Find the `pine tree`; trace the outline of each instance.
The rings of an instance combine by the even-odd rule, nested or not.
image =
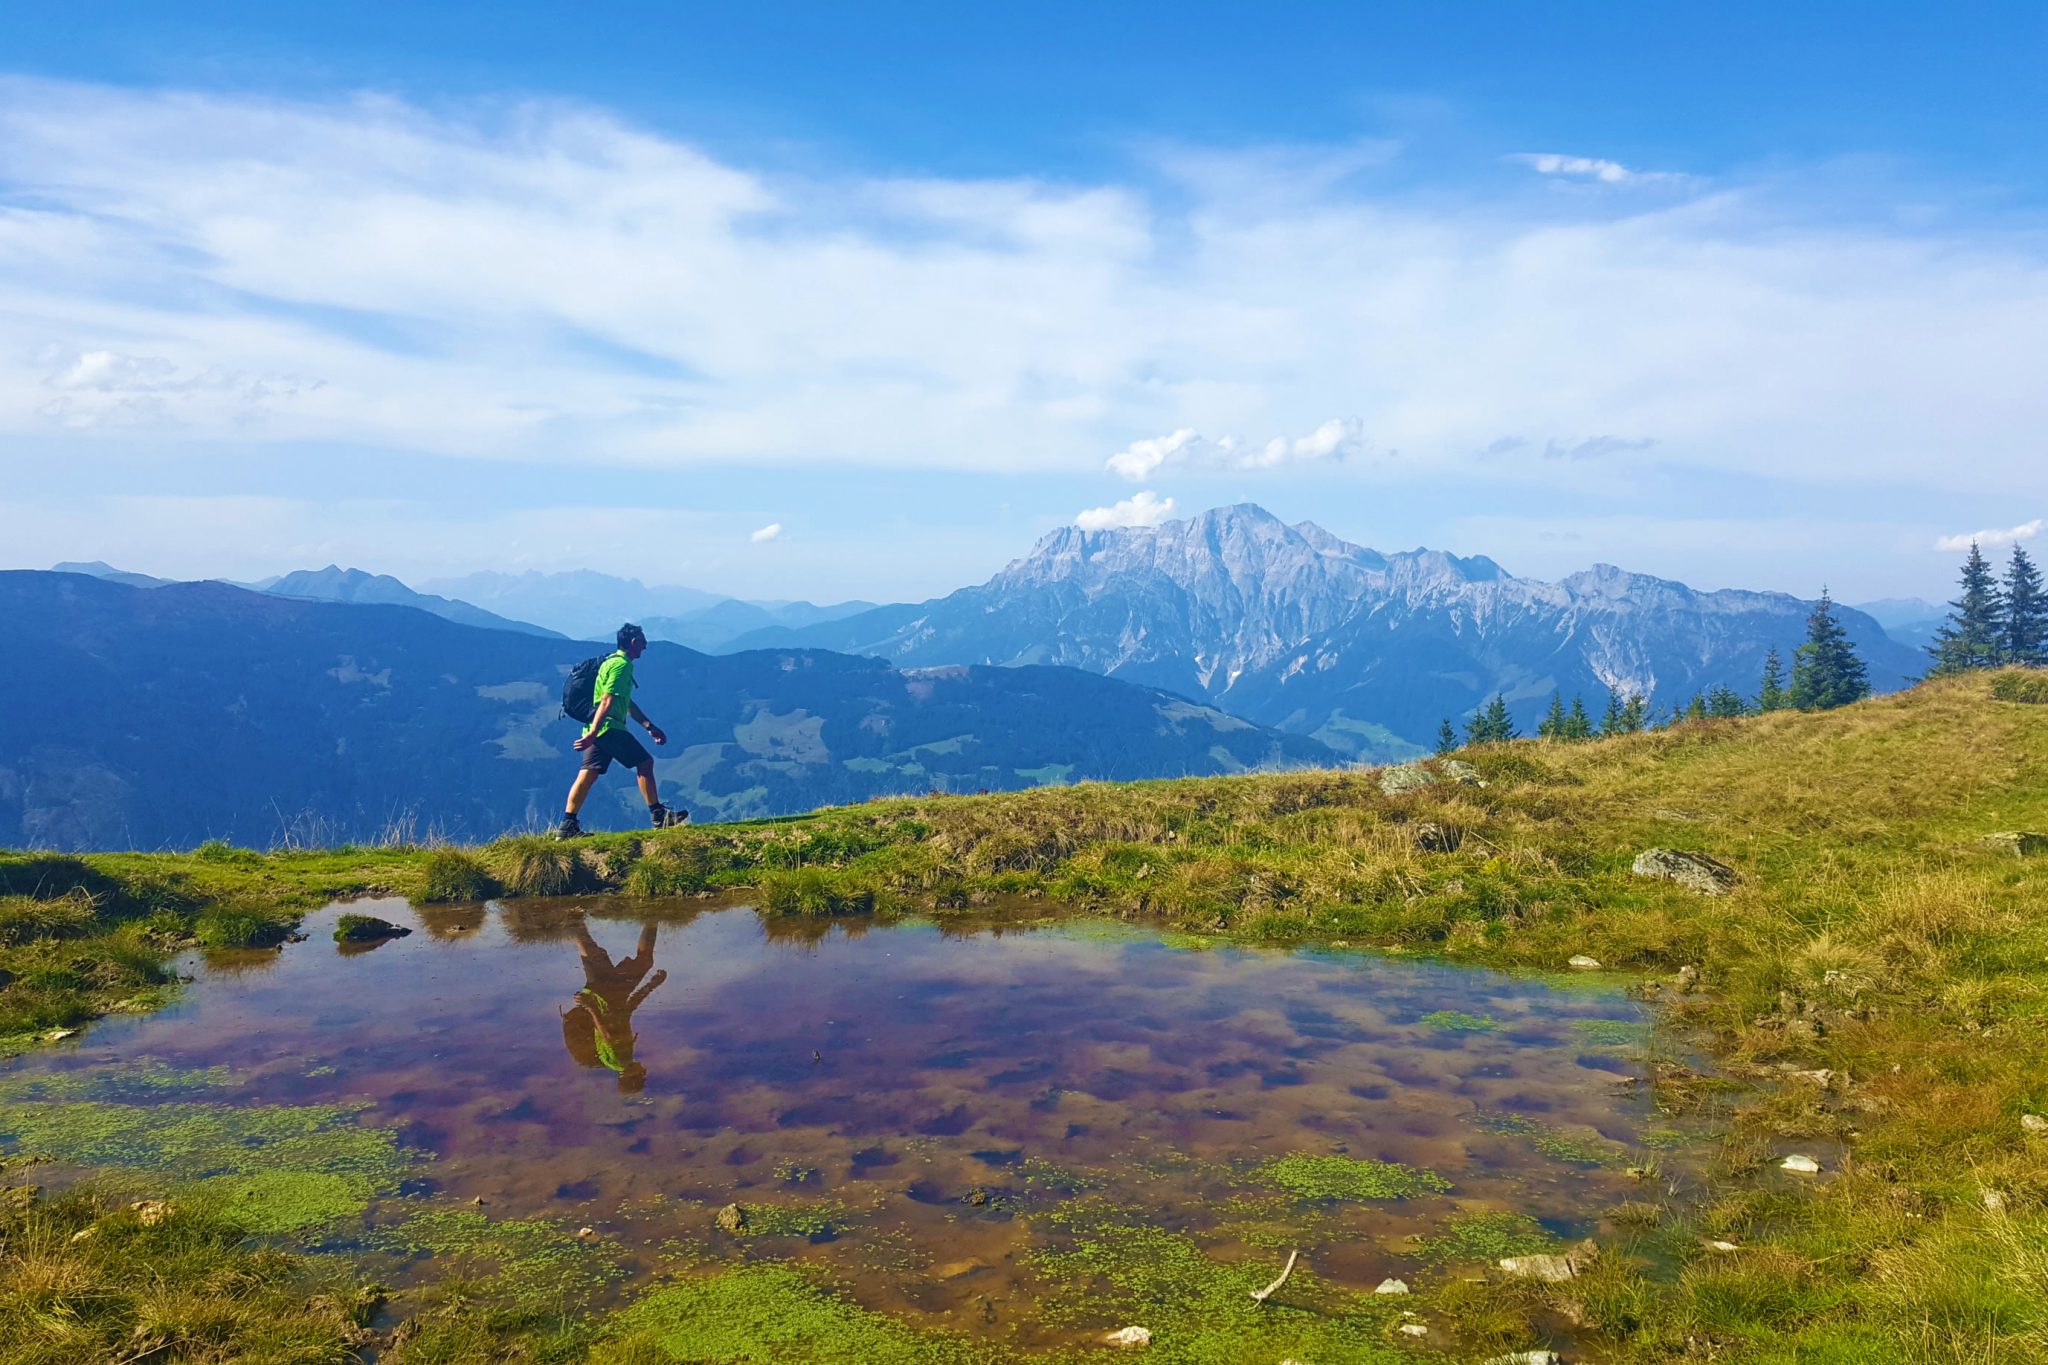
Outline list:
[[[2003,656],[2005,662],[2031,666],[2048,665],[2048,597],[2044,597],[2042,575],[2021,546],[2013,547],[2004,584],[2004,616]]]
[[[1649,718],[1649,705],[1647,699],[1640,695],[1631,695],[1624,705],[1621,718],[1621,733],[1640,733],[1645,729]]]
[[[1624,733],[1624,705],[1622,697],[1617,689],[1610,687],[1608,702],[1601,719],[1599,733],[1604,737],[1610,737]]]
[[[1466,728],[1466,741],[1471,744],[1508,741],[1518,737],[1502,694],[1497,693],[1482,710],[1476,713]]]
[[[1790,699],[1784,683],[1781,658],[1774,644],[1768,651],[1764,664],[1760,693],[1757,700],[1757,710],[1761,713],[1784,709],[1790,705]]]
[[[1831,709],[1862,699],[1870,693],[1865,666],[1833,613],[1833,605],[1826,589],[1808,620],[1808,638],[1795,655],[1790,694],[1791,705],[1803,711]]]
[[[1750,713],[1749,705],[1738,692],[1724,684],[1716,687],[1707,695],[1705,709],[1708,716],[1720,719],[1740,718]]]
[[[1442,756],[1454,752],[1459,746],[1459,742],[1449,717],[1442,720],[1436,741],[1436,754]]]
[[[2000,660],[2005,632],[2004,603],[1996,581],[1977,544],[1973,541],[1960,578],[1962,593],[1953,603],[1947,620],[1937,633],[1936,642],[1927,649],[1937,662],[1930,675],[1938,676],[1995,666]]]
[[[1582,696],[1576,694],[1566,721],[1565,738],[1575,741],[1585,740],[1591,738],[1593,731],[1592,721],[1586,709]]]
[[[1554,691],[1548,711],[1538,727],[1538,736],[1546,740],[1563,740],[1566,736],[1567,717],[1560,691]]]
[[[1688,721],[1694,721],[1705,720],[1709,714],[1705,697],[1697,692],[1683,710],[1682,719]]]

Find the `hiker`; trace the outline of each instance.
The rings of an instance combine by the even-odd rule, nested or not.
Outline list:
[[[657,927],[651,922],[642,926],[636,953],[615,963],[590,933],[586,922],[579,916],[575,927],[586,983],[563,1016],[564,1043],[574,1060],[584,1067],[606,1067],[617,1074],[620,1094],[636,1094],[645,1087],[646,1067],[633,1057],[637,1036],[631,1029],[632,1012],[666,979],[666,971],[654,970],[643,986],[640,982],[652,968]]]
[[[659,800],[652,756],[627,730],[628,717],[641,723],[657,746],[666,745],[666,733],[649,719],[632,699],[635,682],[632,663],[645,652],[647,641],[641,627],[628,622],[616,632],[617,651],[603,659],[597,668],[593,696],[594,711],[583,733],[572,746],[585,757],[570,790],[558,836],[565,839],[582,836],[579,811],[596,779],[608,770],[614,760],[633,767],[654,829],[682,824],[689,817],[686,810],[669,811]]]

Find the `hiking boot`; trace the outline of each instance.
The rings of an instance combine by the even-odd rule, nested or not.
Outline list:
[[[564,840],[582,837],[584,833],[577,815],[573,813],[565,813],[557,832],[557,837]]]
[[[652,828],[659,829],[681,826],[689,819],[688,810],[672,810],[663,805],[658,804],[649,808]]]

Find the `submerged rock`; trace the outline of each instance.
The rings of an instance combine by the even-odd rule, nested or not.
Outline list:
[[[721,1208],[716,1215],[715,1224],[719,1231],[732,1235],[743,1235],[748,1229],[748,1217],[743,1207],[737,1203],[731,1203]]]
[[[2048,853],[2048,836],[2037,832],[2019,831],[1989,833],[1982,837],[1980,842],[1991,851],[2018,857],[2025,857]]]
[[[414,932],[409,928],[396,925],[375,916],[352,914],[343,914],[337,921],[333,936],[336,943],[353,943],[372,942],[407,936]]]
[[[1667,880],[1704,895],[1723,895],[1737,883],[1738,878],[1734,868],[1703,854],[1662,848],[1651,848],[1638,855],[1632,865],[1632,872],[1638,876]]]
[[[1106,1344],[1123,1348],[1149,1346],[1153,1336],[1149,1329],[1140,1326],[1132,1325],[1108,1333],[1105,1338]]]

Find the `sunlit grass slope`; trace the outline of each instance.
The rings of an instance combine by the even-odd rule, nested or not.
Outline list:
[[[163,996],[163,954],[183,942],[263,942],[327,896],[379,887],[423,899],[596,892],[667,896],[752,886],[772,913],[1038,913],[1055,902],[1261,942],[1331,940],[1499,966],[1554,970],[1581,954],[1626,974],[1680,1026],[1694,1028],[1745,1091],[1704,1196],[1646,1200],[1641,1245],[1612,1245],[1579,1277],[1556,1284],[1454,1283],[1431,1292],[1435,1306],[1467,1327],[1472,1349],[1525,1344],[1538,1323],[1575,1322],[1580,1341],[1615,1360],[2048,1361],[2048,1136],[2021,1121],[2048,1112],[2048,858],[1983,840],[1995,832],[2048,830],[2048,710],[2023,686],[1977,675],[1819,715],[1779,713],[1597,743],[1500,745],[1464,754],[1482,782],[1450,776],[1390,795],[1376,772],[1332,772],[1055,788],[980,798],[902,798],[787,820],[561,843],[523,837],[472,850],[345,850],[265,856],[213,847],[191,855],[0,856],[0,1027],[20,1046],[110,1008],[145,1009]],[[1736,870],[1732,891],[1713,897],[1631,873],[1636,854],[1652,846],[1706,853]],[[31,1228],[7,1245],[36,1247],[36,1293],[95,1293],[104,1257],[62,1271],[59,1240]],[[1803,1183],[1776,1173],[1776,1156],[1820,1152],[1825,1171]],[[1675,1066],[1658,1093],[1676,1108],[1700,1087]],[[251,1303],[283,1290],[265,1278]]]

